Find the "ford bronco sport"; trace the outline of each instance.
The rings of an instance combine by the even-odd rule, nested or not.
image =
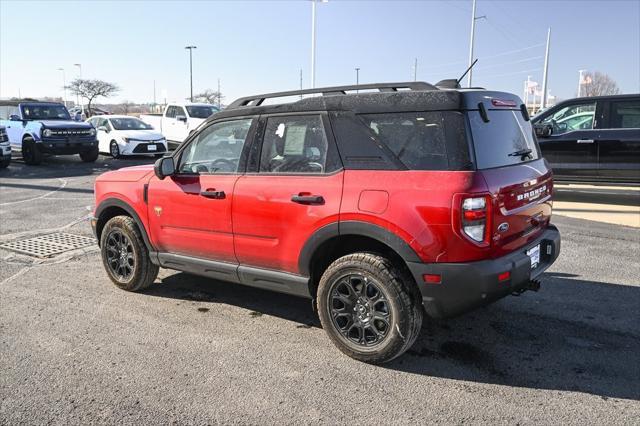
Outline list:
[[[96,137],[96,130],[88,123],[77,122],[72,120],[66,108],[62,103],[33,101],[0,101],[0,124],[6,127],[12,149],[21,151],[25,163],[29,165],[37,165],[42,162],[44,154],[65,155],[78,154],[84,162],[95,162],[98,157],[98,145]]]
[[[235,101],[229,108],[211,117],[171,155],[159,159],[154,166],[129,167],[100,175],[95,184],[96,206],[92,223],[108,276],[120,288],[135,292],[153,284],[160,266],[227,281],[311,298],[326,332],[338,348],[351,357],[371,363],[387,362],[405,352],[417,339],[425,312],[429,317],[442,318],[457,315],[511,294],[539,288],[538,276],[554,262],[560,251],[560,232],[551,224],[553,175],[541,155],[523,102],[513,94],[474,89],[462,89],[446,80],[436,85],[419,82],[335,87],[253,96]],[[269,106],[277,97],[317,95]]]

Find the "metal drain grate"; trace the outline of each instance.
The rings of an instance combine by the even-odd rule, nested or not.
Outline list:
[[[50,257],[61,253],[91,246],[97,244],[94,238],[71,234],[58,232],[39,236],[27,239],[5,243],[0,246],[2,248],[31,256],[42,258]]]

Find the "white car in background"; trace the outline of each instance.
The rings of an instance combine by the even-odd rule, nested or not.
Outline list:
[[[123,115],[110,115],[106,116],[96,116],[86,120],[96,128],[99,150],[102,153],[108,153],[114,158],[126,155],[155,155],[160,156],[167,152],[167,142],[164,136],[150,125],[135,117]]]

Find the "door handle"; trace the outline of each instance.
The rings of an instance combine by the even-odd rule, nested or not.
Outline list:
[[[577,142],[579,144],[587,144],[594,143],[594,139],[578,139]]]
[[[216,199],[224,199],[226,195],[224,191],[217,191],[214,189],[208,189],[200,192],[200,195],[207,198]]]
[[[291,201],[299,204],[308,205],[321,205],[325,202],[324,198],[320,195],[302,195],[302,193],[297,195],[292,196]]]

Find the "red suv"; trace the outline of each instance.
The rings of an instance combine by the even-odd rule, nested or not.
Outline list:
[[[340,350],[356,359],[374,363],[386,362],[405,352],[418,337],[424,313],[434,318],[452,317],[510,294],[538,288],[537,277],[556,260],[560,250],[560,234],[550,223],[553,185],[551,169],[541,156],[524,104],[513,94],[462,88],[445,83],[435,85],[419,82],[336,87],[262,95],[239,99],[224,111],[213,115],[173,153],[150,166],[129,167],[100,175],[95,184],[96,207],[92,224],[100,245],[104,266],[111,280],[123,290],[138,291],[153,284],[160,266],[226,281],[312,298],[325,331]],[[293,102],[266,105],[265,101],[295,95]]]

